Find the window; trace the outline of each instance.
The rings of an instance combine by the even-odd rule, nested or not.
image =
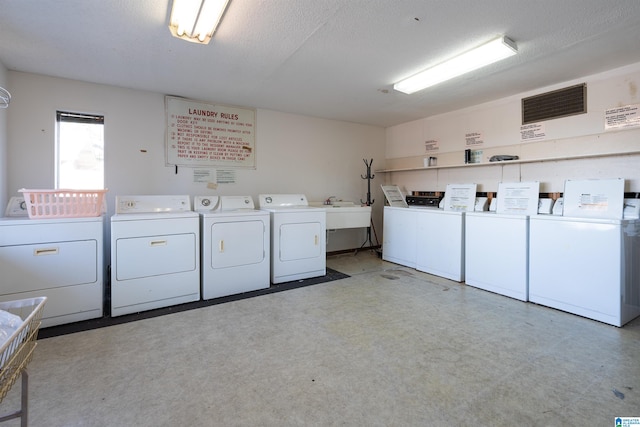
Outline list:
[[[56,142],[56,189],[104,189],[104,116],[88,114],[57,111]]]

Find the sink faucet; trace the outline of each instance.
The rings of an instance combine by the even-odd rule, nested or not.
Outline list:
[[[332,199],[334,199],[337,197],[335,196],[331,196],[327,198],[324,203],[326,205],[331,205],[332,203]]]

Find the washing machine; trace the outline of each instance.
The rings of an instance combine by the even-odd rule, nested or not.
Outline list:
[[[269,212],[255,209],[253,199],[249,196],[196,196],[194,200],[194,210],[200,214],[201,264],[201,293],[204,300],[268,288],[270,284],[270,219]]]
[[[386,261],[392,262],[412,268],[416,268],[416,240],[417,216],[415,211],[410,209],[402,192],[398,186],[392,185],[387,186],[381,185],[388,206],[384,206],[383,215],[383,228],[382,259]]]
[[[464,259],[465,253],[464,241],[465,237],[465,216],[468,212],[460,211],[445,211],[437,208],[425,207],[413,207],[408,209],[416,210],[416,222],[417,226],[416,233],[416,269],[431,274],[459,282],[465,281]]]
[[[539,182],[516,182],[514,183],[499,183],[497,198],[496,212],[470,212],[466,214],[465,223],[465,283],[470,286],[489,291],[523,301],[528,301],[529,275],[529,216],[537,214],[539,197]]]
[[[43,313],[42,326],[47,327],[103,317],[104,312],[103,251],[103,233],[104,217],[33,219],[28,219],[23,197],[13,197],[9,203],[5,217],[0,219],[0,270],[2,274],[0,281],[0,301],[5,301],[46,296],[48,300]]]
[[[533,215],[530,220],[530,256],[529,301],[620,327],[640,315],[640,221],[636,219],[623,219],[624,180],[588,180],[565,183],[563,216],[553,215]]]
[[[417,232],[417,212],[413,208],[392,206],[384,206],[383,214],[383,232],[382,255],[383,260],[395,263],[412,268],[416,268]]]
[[[442,202],[442,209],[430,207],[419,207],[409,208],[417,211],[416,248],[416,269],[428,273],[460,282],[465,281],[465,215],[475,209],[477,184],[447,184],[444,198]]]
[[[565,217],[541,215],[530,219],[530,275],[529,300],[533,302],[596,320],[619,327],[640,315],[640,221]]]
[[[110,296],[111,316],[117,316],[200,300],[200,263],[199,214],[191,210],[189,195],[166,195],[161,196],[145,195],[116,196],[116,213],[111,218],[111,289]]]
[[[271,282],[275,284],[326,275],[326,209],[319,207],[310,207],[305,194],[260,194],[258,198],[258,208],[270,213],[271,257]]]

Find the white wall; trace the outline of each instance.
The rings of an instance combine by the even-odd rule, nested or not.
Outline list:
[[[606,109],[640,103],[640,62],[629,66],[575,80],[437,116],[429,117],[386,129],[386,165],[395,172],[386,172],[385,183],[399,185],[405,192],[418,191],[443,191],[448,183],[478,183],[480,191],[496,191],[499,181],[540,181],[542,192],[562,192],[565,179],[608,178],[622,177],[627,181],[625,191],[640,192],[640,128],[604,131]],[[521,98],[587,82],[587,113],[543,122],[546,139],[534,142],[521,142]],[[464,166],[464,148],[483,150],[482,165]],[[490,156],[496,154],[517,155],[526,162],[513,164],[487,164]],[[482,134],[483,144],[477,147],[466,147],[465,133],[477,132]],[[423,169],[423,158],[436,155],[439,168]],[[425,151],[425,141],[438,140],[439,151],[429,152]]]
[[[236,169],[236,184],[219,184],[218,190],[207,189],[206,184],[193,182],[193,168],[180,167],[176,175],[174,167],[165,167],[165,121],[164,94],[94,84],[26,73],[9,71],[8,78],[12,88],[13,99],[9,113],[7,182],[9,194],[13,196],[19,188],[47,189],[54,187],[54,160],[55,114],[57,110],[64,110],[103,114],[105,118],[105,185],[108,189],[108,215],[113,215],[115,195],[133,194],[252,195],[255,202],[259,193],[304,193],[310,201],[323,200],[330,196],[356,201],[366,198],[366,181],[359,177],[365,172],[364,158],[373,158],[375,167],[384,167],[385,132],[383,128],[315,118],[261,109],[257,111],[256,139],[257,165],[256,170]],[[359,247],[365,234],[364,228],[330,233],[327,251],[334,251]],[[380,228],[383,199],[379,186],[382,181],[381,176],[374,185],[374,218]]]

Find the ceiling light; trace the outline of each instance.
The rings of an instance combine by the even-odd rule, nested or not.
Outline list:
[[[511,40],[503,35],[449,60],[414,75],[395,84],[394,89],[398,91],[410,94],[482,67],[516,54],[517,50],[516,44]]]
[[[174,36],[185,40],[197,43],[208,44],[212,37],[229,0],[173,0],[173,4],[171,14],[169,28]]]

